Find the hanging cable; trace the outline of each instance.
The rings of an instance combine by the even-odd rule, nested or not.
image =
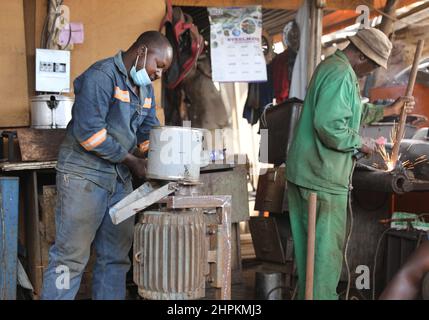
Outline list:
[[[387,228],[389,229],[384,230],[379,239],[377,245],[374,258],[373,277],[372,296],[372,300],[375,300],[376,276],[377,261],[378,257],[378,252],[381,245],[381,243],[385,235],[388,231],[392,230],[392,228]]]
[[[356,164],[356,159],[353,158],[353,163],[351,172],[349,178],[349,182],[348,203],[348,211],[350,218],[349,230],[348,235],[346,241],[344,252],[344,259],[347,271],[347,277],[348,277],[346,293],[345,299],[349,301],[349,296],[351,284],[351,274],[350,267],[348,261],[348,248],[353,228],[353,214],[351,202],[352,192],[353,189],[352,184],[352,178]]]

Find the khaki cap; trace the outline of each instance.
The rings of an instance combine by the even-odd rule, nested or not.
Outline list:
[[[387,62],[391,52],[392,48],[392,44],[386,35],[381,31],[377,29],[373,28],[365,28],[360,30],[354,35],[347,38],[367,57],[375,62],[379,65],[386,69],[387,69]]]

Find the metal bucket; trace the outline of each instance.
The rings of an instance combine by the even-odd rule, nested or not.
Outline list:
[[[150,133],[150,143],[149,148],[147,172],[146,176],[150,179],[166,180],[171,181],[182,180],[190,182],[198,182],[201,167],[208,164],[208,152],[203,148],[204,134],[206,130],[187,127],[164,126],[166,127],[154,127]]]
[[[256,300],[282,300],[282,292],[283,288],[282,273],[278,272],[256,272],[255,280]]]
[[[31,127],[38,129],[45,129],[66,128],[72,117],[72,108],[74,101],[74,99],[70,97],[62,95],[41,95],[32,97],[31,102]]]

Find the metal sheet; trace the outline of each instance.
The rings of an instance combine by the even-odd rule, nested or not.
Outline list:
[[[286,161],[287,156],[287,152],[293,139],[295,128],[298,122],[301,113],[302,105],[302,101],[295,99],[289,99],[280,104],[267,109],[263,116],[261,116],[261,124],[260,129],[268,129],[268,146],[264,145],[265,139],[261,139],[261,147],[259,155],[260,162],[269,163],[276,165],[280,165]],[[266,150],[268,150],[268,155],[266,154]]]
[[[408,259],[413,253],[421,242],[420,240],[426,241],[426,232],[414,231],[395,230],[387,231],[386,240],[386,252],[384,264],[385,266],[384,275],[385,273],[385,278],[383,279],[385,286],[390,282],[400,269],[407,261]],[[379,258],[382,260],[383,256]],[[379,289],[383,289],[381,286]]]
[[[256,197],[255,206],[255,210],[272,212],[279,213],[283,213],[283,202],[284,198],[286,181],[285,180],[285,167],[278,167],[276,168],[269,168],[265,174],[259,176]]]
[[[174,192],[176,189],[177,183],[169,183],[157,189],[153,189],[149,183],[145,183],[140,187],[135,190],[129,195],[112,207],[109,211],[112,221],[115,225],[134,215],[138,212],[157,202],[168,195]]]
[[[241,221],[246,221],[250,218],[249,211],[247,181],[247,169],[245,165],[237,165],[233,168],[228,170],[210,171],[209,172],[205,171],[200,173],[200,180],[203,184],[199,185],[197,188],[200,195],[232,195],[232,212],[231,223],[237,223]],[[215,169],[214,165],[212,165],[211,170]]]
[[[12,300],[16,299],[17,273],[17,254],[18,232],[18,213],[19,191],[19,179],[15,177],[0,177],[0,267],[0,300]]]
[[[282,263],[282,264],[286,263],[285,253],[280,236],[278,229],[276,219],[269,217],[252,217],[249,221],[249,225],[255,251],[256,257],[258,260]]]

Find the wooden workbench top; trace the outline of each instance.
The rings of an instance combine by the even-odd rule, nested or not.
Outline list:
[[[6,162],[0,163],[0,171],[6,172],[15,171],[31,170],[50,169],[55,169],[57,162],[58,161],[41,161],[39,162],[13,162],[15,163]]]

